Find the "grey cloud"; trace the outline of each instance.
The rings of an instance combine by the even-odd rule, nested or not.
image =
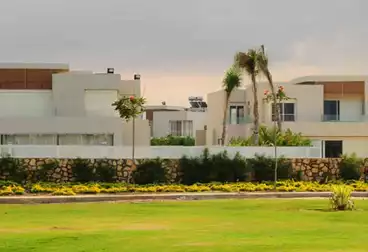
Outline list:
[[[62,1],[54,0],[12,0],[2,4],[0,11],[0,29],[2,33],[0,43],[0,55],[6,60],[43,61],[66,61],[80,65],[100,67],[107,64],[120,65],[141,71],[222,71],[231,61],[236,50],[244,50],[250,47],[264,43],[268,48],[273,61],[285,61],[295,59],[297,45],[304,45],[304,52],[300,54],[298,60],[305,63],[328,64],[325,56],[315,55],[313,51],[328,52],[329,57],[334,56],[342,48],[358,58],[368,41],[368,35],[364,26],[368,22],[368,17],[362,11],[368,7],[366,0],[277,0],[226,0],[154,0],[66,0]],[[336,47],[329,48],[335,38],[340,37]]]

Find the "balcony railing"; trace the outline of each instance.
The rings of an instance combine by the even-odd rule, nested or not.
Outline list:
[[[227,122],[227,124],[234,125],[248,124],[253,122],[252,118],[250,117],[252,116],[245,116],[241,117],[236,117],[234,118],[228,117]]]
[[[368,121],[368,116],[366,115],[356,115],[350,114],[346,115],[336,114],[323,114],[322,117],[322,121],[327,122],[363,122]]]

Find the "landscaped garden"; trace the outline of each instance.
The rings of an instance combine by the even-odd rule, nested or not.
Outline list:
[[[263,252],[272,251],[335,252],[339,251],[360,252],[367,251],[366,239],[368,231],[368,201],[356,200],[357,211],[334,212],[328,211],[328,200],[279,200],[232,200],[173,202],[109,203],[35,205],[0,205],[0,252],[47,251],[58,252],[71,251],[75,252],[124,251],[202,251],[215,252],[228,251],[258,251]]]

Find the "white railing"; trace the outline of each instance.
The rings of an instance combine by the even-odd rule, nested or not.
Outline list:
[[[128,146],[121,147],[119,146],[72,146],[38,145],[0,145],[0,155],[9,155],[15,158],[95,158],[107,158],[112,159],[131,158],[132,154],[132,148]],[[147,159],[159,157],[163,159],[175,159],[180,158],[184,155],[190,157],[199,157],[203,152],[206,147],[202,146],[193,146],[189,147],[179,146],[153,146],[141,147],[139,146],[135,148],[135,159]],[[212,146],[208,148],[210,153],[215,154],[226,150],[231,158],[237,153],[238,153],[246,158],[253,158],[256,154],[274,157],[274,147],[230,147]],[[277,147],[277,156],[283,156],[287,158],[321,158],[321,151],[320,147]]]

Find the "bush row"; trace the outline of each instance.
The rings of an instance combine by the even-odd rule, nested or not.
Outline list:
[[[274,181],[274,175],[275,159],[262,156],[256,156],[252,159],[246,159],[238,154],[231,158],[228,156],[227,151],[212,155],[206,148],[200,157],[191,158],[183,156],[179,161],[178,173],[174,180],[168,173],[169,171],[165,165],[166,160],[162,160],[158,159],[154,160],[140,161],[135,171],[131,175],[133,183],[140,184],[175,183],[181,183],[187,185],[191,185],[197,183],[224,182],[233,182],[250,181],[255,182],[270,181]],[[28,171],[19,159],[15,159],[10,157],[4,157],[0,159],[0,177],[22,184],[23,183],[48,182],[52,181],[52,172],[59,167],[59,162],[55,160],[42,165],[35,171]],[[108,160],[96,160],[92,167],[90,160],[79,159],[75,159],[71,165],[74,181],[82,183],[93,182],[116,182],[116,167],[112,167]],[[361,176],[361,168],[364,161],[353,155],[350,156],[344,156],[340,164],[339,174],[338,179],[349,180],[359,180]],[[277,178],[280,180],[292,179],[297,180],[302,180],[302,173],[293,173],[291,161],[283,158],[278,158]],[[330,175],[326,173],[324,181],[330,179]]]
[[[190,137],[176,136],[169,135],[165,137],[152,138],[151,141],[151,145],[154,146],[194,146],[195,144],[195,139],[192,137]]]
[[[82,194],[94,194],[125,193],[145,193],[168,192],[206,192],[210,191],[217,192],[255,192],[270,191],[274,189],[274,185],[271,183],[254,183],[248,182],[228,183],[224,184],[220,183],[196,184],[192,185],[140,185],[108,183],[73,184],[40,183],[27,185],[23,187],[15,183],[7,182],[2,182],[0,185],[0,195],[17,195],[26,193],[35,194],[69,195]],[[317,182],[308,182],[287,180],[289,181],[281,181],[277,183],[276,190],[280,192],[314,192],[331,191],[335,185],[342,184],[337,182],[333,183],[321,184]],[[348,183],[347,187],[354,191],[368,191],[368,184],[357,180],[356,182]]]

